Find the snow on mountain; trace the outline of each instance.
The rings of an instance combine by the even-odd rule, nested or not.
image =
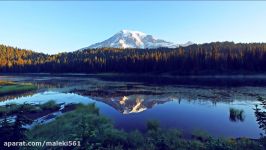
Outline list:
[[[179,44],[181,45],[176,44],[159,39],[154,38],[152,35],[149,35],[145,33],[137,31],[125,30],[123,30],[117,33],[113,36],[106,40],[102,42],[97,43],[83,49],[90,48],[101,48],[105,47],[122,48],[155,48],[164,47],[173,48],[181,46],[186,46],[191,45],[191,42],[189,42],[185,44]]]

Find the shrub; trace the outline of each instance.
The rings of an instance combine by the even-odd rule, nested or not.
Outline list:
[[[156,131],[159,129],[159,122],[155,120],[149,120],[147,123],[147,130],[151,130]]]
[[[192,138],[205,142],[204,141],[210,140],[209,139],[212,137],[209,135],[210,134],[202,130],[194,130],[192,133]]]

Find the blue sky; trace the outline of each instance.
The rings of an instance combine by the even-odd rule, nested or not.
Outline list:
[[[146,1],[139,2],[129,1],[124,2],[118,1],[106,2],[84,1],[71,2],[67,1],[47,2],[42,2],[25,1],[21,2],[0,2],[0,16],[1,20],[0,27],[0,44],[15,46],[23,48],[31,49],[35,51],[47,53],[56,53],[66,51],[73,51],[97,42],[103,41],[122,29],[138,30],[162,39],[178,43],[183,43],[190,41],[197,43],[202,43],[216,41],[255,42],[266,42],[266,2],[259,1],[255,2],[240,1],[236,2],[214,1],[187,1],[189,2],[179,1],[158,2]]]

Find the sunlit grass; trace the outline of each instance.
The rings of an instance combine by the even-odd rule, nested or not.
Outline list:
[[[0,86],[9,85],[14,85],[16,83],[9,81],[1,81],[0,79]]]

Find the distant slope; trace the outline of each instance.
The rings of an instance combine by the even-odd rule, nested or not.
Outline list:
[[[44,63],[48,59],[48,55],[42,53],[38,53],[30,50],[22,49],[14,47],[2,45],[0,45],[0,73],[3,72],[23,72],[22,68],[26,66],[30,66],[32,67],[36,65]]]

